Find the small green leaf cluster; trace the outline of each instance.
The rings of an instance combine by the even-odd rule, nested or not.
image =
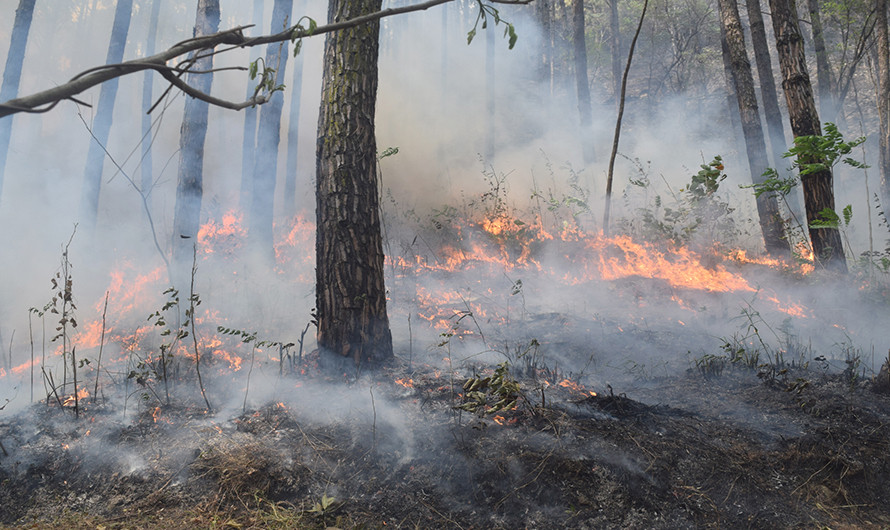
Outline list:
[[[223,326],[217,326],[217,332],[219,333],[239,338],[242,343],[253,343],[254,347],[258,348],[269,347],[275,347],[290,348],[296,344],[292,342],[286,343],[280,341],[264,340],[258,340],[258,332],[250,332],[243,330],[231,328],[227,328]]]
[[[317,28],[317,22],[313,19],[307,16],[305,16],[298,20],[296,25],[294,27],[291,37],[291,41],[294,45],[293,57],[295,57],[300,53],[302,45],[302,39],[305,37],[312,36]],[[308,26],[303,26],[303,20],[307,21]]]
[[[512,50],[517,42],[518,38],[514,25],[502,19],[498,10],[491,5],[483,3],[482,0],[478,0],[478,4],[480,8],[475,22],[473,28],[468,32],[467,39],[468,45],[471,44],[477,33],[480,23],[482,31],[487,29],[489,17],[493,20],[496,25],[504,21],[505,26],[504,37],[508,39],[508,47]]]
[[[477,414],[481,416],[488,414],[494,414],[503,410],[511,410],[516,406],[520,398],[520,384],[509,374],[509,362],[500,363],[492,375],[483,378],[475,377],[469,379],[463,384],[464,396],[464,402],[454,408]]]

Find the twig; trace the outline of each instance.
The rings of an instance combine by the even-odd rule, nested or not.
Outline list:
[[[104,340],[106,329],[106,319],[109,293],[107,290],[104,305],[102,317],[102,322],[100,342],[96,370],[96,377],[93,396],[93,401],[95,404],[98,394],[99,377],[101,368],[101,362],[104,344]]]
[[[190,306],[189,315],[189,319],[195,355],[196,367],[196,373],[202,397],[204,398],[208,413],[212,412],[212,407],[207,396],[200,371],[200,354],[198,346],[196,331],[195,318],[196,297],[195,290],[195,281],[197,269],[196,252],[196,244],[193,244],[193,262],[191,271],[190,290],[189,302]]]

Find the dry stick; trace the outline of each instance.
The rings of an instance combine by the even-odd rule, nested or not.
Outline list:
[[[76,357],[75,355],[76,351],[76,346],[74,346],[71,351],[72,371],[73,386],[74,404],[74,410],[75,418],[79,418],[79,401],[77,385]]]
[[[247,376],[247,380],[245,390],[245,394],[242,409],[243,412],[246,412],[248,396],[249,392],[250,381],[254,365],[255,360],[256,346],[256,341],[254,340],[251,353],[251,361],[249,366],[249,370]]]
[[[101,367],[101,360],[103,351],[106,328],[106,320],[109,291],[106,291],[106,294],[102,318],[102,322],[100,342],[97,364],[96,371],[96,377],[93,396],[93,402],[97,402],[99,378]]]
[[[196,372],[201,394],[206,404],[208,413],[212,412],[212,407],[207,396],[200,371],[200,354],[197,341],[195,321],[195,301],[196,297],[195,292],[195,279],[197,270],[196,259],[196,244],[193,244],[193,263],[191,271],[190,294],[189,298],[190,308],[190,322],[196,361]]]
[[[626,95],[627,82],[635,47],[637,41],[643,24],[648,5],[648,0],[644,0],[641,16],[629,49],[628,58],[623,75],[622,80],[618,112],[612,148],[608,167],[607,180],[603,226],[603,234],[609,237],[609,224],[614,167],[618,149],[621,126],[624,111]]]
[[[369,386],[369,391],[371,399],[372,408],[373,414],[372,432],[373,442],[376,446],[376,407],[374,398],[373,393],[373,388]]]

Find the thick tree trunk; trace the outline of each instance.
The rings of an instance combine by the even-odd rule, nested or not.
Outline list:
[[[180,135],[180,157],[177,180],[177,187],[172,236],[174,283],[180,288],[186,285],[186,272],[191,264],[199,227],[203,193],[203,162],[205,139],[207,130],[209,103],[193,98],[187,98],[183,118]],[[194,36],[209,35],[218,31],[220,20],[219,0],[199,0],[197,8]],[[189,73],[187,83],[208,95],[211,91],[213,77],[212,73],[202,74]],[[210,70],[213,66],[213,56],[210,55],[197,59],[192,69],[198,71]]]
[[[821,128],[805,59],[804,46],[792,0],[769,0],[783,80],[782,84],[786,99],[792,131],[795,137],[815,135],[821,135]],[[807,224],[811,224],[825,208],[835,209],[832,172],[830,168],[802,177]],[[839,231],[835,229],[808,229],[816,261],[828,268],[843,272],[847,270]],[[799,159],[800,164],[807,164],[823,162],[819,160]]]
[[[769,48],[761,8],[760,0],[747,0],[746,4],[750,27],[754,55],[760,83],[760,92],[769,139],[773,168],[780,169],[783,162],[783,155],[787,148],[783,123],[783,117],[778,102],[777,91],[774,79]]]
[[[749,166],[753,183],[758,184],[764,181],[763,174],[768,166],[765,141],[756,98],[750,63],[747,55],[738,7],[736,0],[719,0],[718,4],[730,67],[735,84],[735,89]],[[762,234],[767,252],[773,255],[787,255],[789,251],[788,243],[784,241],[784,232],[776,198],[762,193],[756,200]]]
[[[244,118],[242,144],[242,158],[241,185],[239,197],[239,204],[242,210],[246,210],[250,203],[253,184],[253,175],[255,160],[258,109],[255,105],[244,109]],[[253,11],[253,24],[258,28],[262,27],[264,0],[254,0]],[[258,80],[247,79],[246,99],[252,97]],[[251,51],[250,60],[255,63],[261,56],[261,47],[253,47]]]
[[[588,66],[585,25],[584,0],[573,0],[573,31],[575,70],[581,131],[580,138],[582,146],[583,159],[585,163],[591,163],[595,161],[595,147],[593,142],[592,125],[592,112],[591,99],[588,75]]]
[[[890,215],[890,38],[888,34],[887,0],[875,0],[876,18],[876,33],[878,60],[878,74],[877,103],[880,121],[880,136],[879,140],[881,183],[881,206],[886,215]]]
[[[290,86],[290,109],[288,121],[287,150],[287,158],[285,170],[284,195],[283,213],[286,218],[292,218],[296,213],[296,189],[298,165],[299,143],[299,129],[302,85],[303,63],[304,56],[301,51],[294,59],[292,82]],[[304,9],[306,3],[301,1],[298,5],[298,12]]]
[[[261,106],[259,113],[259,126],[257,132],[257,139],[249,217],[249,243],[252,249],[271,263],[274,259],[273,230],[274,197],[277,173],[277,164],[280,139],[281,117],[284,101],[284,92],[278,91],[272,95],[267,103]],[[265,58],[265,66],[276,69],[275,85],[284,84],[287,59],[291,52],[287,45],[271,44],[267,48]],[[272,14],[271,33],[282,31],[290,21],[293,5],[293,0],[275,0]]]
[[[610,34],[611,62],[613,89],[614,96],[617,100],[621,87],[622,69],[620,56],[621,40],[619,22],[618,0],[609,0],[610,14]]]
[[[353,359],[356,364],[374,364],[392,357],[392,341],[386,309],[382,244],[377,185],[375,126],[379,23],[375,22],[329,34],[325,44],[322,93],[317,146],[317,232],[316,248],[318,345],[322,350]],[[329,0],[329,22],[343,20],[380,9],[382,0]]]
[[[148,202],[153,184],[153,171],[151,147],[152,143],[152,136],[151,132],[152,118],[147,112],[154,103],[152,94],[153,90],[153,83],[156,73],[151,71],[146,71],[144,75],[142,98],[142,155],[140,168],[141,174],[141,191]],[[160,7],[163,0],[152,0],[148,34],[145,53],[146,58],[156,53],[156,39]]]
[[[826,47],[819,6],[819,0],[807,0],[808,8],[812,29],[813,42],[816,59],[816,77],[819,100],[819,106],[824,121],[834,122],[836,113],[835,99],[832,90],[832,74]]]
[[[97,217],[103,166],[105,156],[104,149],[107,143],[112,122],[113,109],[119,80],[115,77],[101,86],[99,98],[94,121],[92,125],[92,134],[96,137],[90,142],[84,174],[81,207],[81,220],[88,233],[94,229]],[[130,23],[133,0],[117,0],[106,64],[122,63]]]
[[[16,10],[11,39],[0,89],[0,101],[7,101],[16,97],[18,92],[25,52],[36,0],[20,0],[19,5]],[[13,119],[0,120],[0,197],[2,197],[2,191],[6,161],[10,142]]]

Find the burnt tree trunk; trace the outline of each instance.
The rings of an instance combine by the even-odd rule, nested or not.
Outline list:
[[[244,109],[244,118],[242,144],[241,186],[239,197],[239,204],[242,210],[246,210],[250,203],[253,180],[253,174],[255,159],[257,128],[257,119],[258,109],[255,105]],[[264,0],[254,0],[253,11],[253,24],[258,28],[262,27],[263,17],[263,8]],[[253,96],[257,81],[248,78],[246,96],[247,100]],[[261,47],[251,47],[250,62],[256,62],[261,56]]]
[[[88,232],[92,231],[96,223],[105,153],[103,148],[107,145],[118,84],[118,78],[113,78],[101,86],[98,104],[95,113],[95,119],[92,125],[92,133],[95,137],[90,142],[84,174],[81,207],[81,220]],[[130,23],[133,0],[117,0],[106,64],[122,63]]]
[[[881,185],[881,203],[885,216],[890,215],[890,39],[888,35],[887,0],[875,0],[876,16],[876,33],[878,61],[878,77],[877,100],[880,122],[880,136],[879,141]]]
[[[180,134],[180,153],[174,214],[172,250],[173,258],[173,278],[175,286],[182,287],[186,285],[186,270],[190,267],[199,228],[203,194],[203,168],[204,148],[208,122],[209,103],[187,96]],[[208,35],[218,32],[220,20],[219,0],[198,0],[194,36]],[[189,73],[187,80],[188,84],[207,94],[211,92],[213,77],[212,73]],[[197,59],[191,69],[198,71],[207,71],[213,68],[213,56],[205,53],[206,56]]]
[[[734,84],[751,177],[754,184],[760,184],[765,180],[763,174],[768,166],[765,141],[757,103],[751,66],[746,52],[743,32],[736,0],[718,0],[723,35],[727,45],[728,59]],[[762,234],[767,252],[773,255],[787,255],[789,251],[788,243],[784,241],[784,232],[776,198],[762,193],[756,200]]]
[[[259,111],[259,122],[254,163],[249,218],[249,244],[251,248],[270,263],[274,262],[273,225],[274,197],[278,165],[277,164],[280,139],[281,117],[284,101],[284,91],[275,91]],[[267,45],[265,60],[265,65],[270,68],[275,68],[275,85],[284,84],[287,59],[290,52],[287,46],[282,46],[279,42]],[[271,33],[281,32],[290,22],[290,16],[293,10],[293,0],[274,0],[271,25]]]
[[[387,313],[384,280],[384,260],[378,199],[376,162],[375,119],[379,38],[379,22],[374,22],[328,34],[325,44],[322,91],[317,146],[317,175],[316,304],[319,347],[324,351],[352,359],[356,365],[377,363],[393,357],[392,342]],[[382,0],[329,0],[328,22],[339,21],[380,10]]]
[[[18,8],[16,9],[11,38],[0,90],[0,101],[8,101],[16,97],[18,93],[26,47],[36,0],[20,0]],[[8,119],[0,120],[0,197],[2,197],[2,191],[6,161],[11,137],[13,118],[9,117]]]
[[[747,0],[746,5],[752,39],[752,44],[760,85],[761,98],[770,144],[773,166],[778,170],[783,162],[783,155],[787,147],[784,130],[782,114],[778,102],[777,91],[773,75],[772,64],[761,8],[760,0]]]
[[[147,113],[153,104],[153,83],[155,72],[146,71],[144,75],[142,98],[142,155],[140,167],[141,177],[141,191],[147,202],[153,186],[153,169],[151,148],[152,144],[152,116]],[[154,55],[156,50],[156,39],[161,0],[152,0],[148,34],[145,52],[145,56]]]
[[[769,0],[783,80],[782,84],[788,108],[791,127],[795,138],[802,136],[821,135],[821,128],[805,59],[804,46],[792,0]],[[832,172],[829,168],[802,177],[804,199],[808,227],[825,208],[835,209]],[[839,231],[827,228],[819,229],[809,228],[809,233],[816,262],[836,271],[846,272],[847,268]],[[821,163],[825,160],[798,159],[801,164]]]
[[[299,128],[301,104],[303,61],[304,56],[302,52],[294,56],[292,83],[289,88],[290,92],[290,108],[288,122],[287,149],[287,157],[285,169],[283,215],[287,218],[292,218],[296,213],[296,190],[298,166],[299,142]],[[298,5],[298,11],[302,11],[306,3],[301,1]]]
[[[813,43],[816,59],[816,77],[819,100],[819,107],[825,121],[833,122],[837,111],[832,90],[833,83],[831,69],[826,48],[819,6],[819,0],[806,0],[811,22]]]
[[[583,159],[585,163],[591,163],[595,161],[595,147],[593,142],[592,125],[592,110],[590,90],[588,76],[588,67],[585,24],[584,4],[583,0],[573,0],[573,38],[576,82],[581,132],[580,138],[582,146]]]

